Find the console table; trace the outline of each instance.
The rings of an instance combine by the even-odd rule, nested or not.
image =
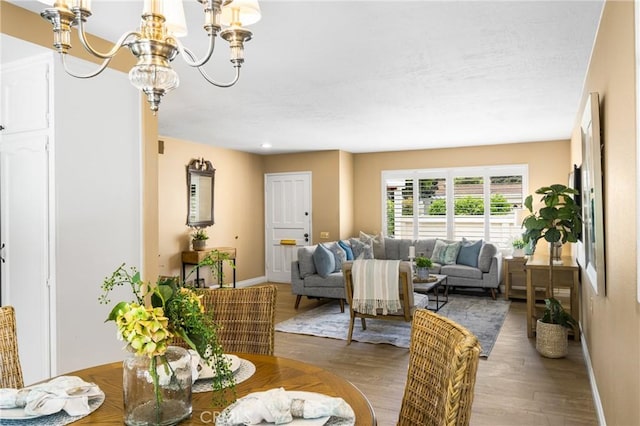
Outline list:
[[[535,333],[537,317],[536,308],[537,297],[536,296],[536,289],[544,288],[546,298],[551,296],[549,281],[549,256],[536,255],[526,261],[525,268],[526,272],[527,306],[527,331],[528,337],[534,337]],[[570,314],[579,322],[579,266],[572,257],[562,257],[562,264],[553,264],[554,278],[554,289],[563,288],[569,289],[569,294]],[[579,341],[579,330],[575,330],[575,339]]]
[[[226,253],[233,264],[233,287],[236,288],[236,248],[232,247],[211,247],[201,251],[182,251],[182,277],[184,282],[186,279],[186,265],[197,265],[204,260],[206,256],[215,251],[219,253]],[[222,271],[224,259],[219,258],[217,259],[219,271]],[[218,286],[223,287],[222,273],[218,275]],[[198,286],[200,275],[199,268],[196,271],[196,287]]]

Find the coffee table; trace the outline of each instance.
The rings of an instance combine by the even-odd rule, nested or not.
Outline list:
[[[448,286],[447,275],[434,274],[430,274],[429,277],[430,280],[426,282],[413,277],[413,283],[414,291],[419,293],[426,294],[429,292],[433,292],[435,299],[435,308],[430,306],[431,302],[430,300],[427,309],[437,312],[448,303]],[[439,296],[443,296],[442,300]]]

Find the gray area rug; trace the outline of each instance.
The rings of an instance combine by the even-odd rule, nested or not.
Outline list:
[[[449,296],[449,302],[438,313],[464,326],[471,332],[476,335],[482,347],[481,357],[488,357],[492,349],[509,310],[510,302],[500,299],[496,300],[486,297],[463,296],[454,294]],[[337,301],[332,301],[275,325],[277,331],[347,340],[349,321],[349,313],[347,308],[342,314]],[[352,339],[359,342],[374,343],[384,343],[405,348],[409,348],[411,323],[367,319],[367,331],[362,330],[360,320],[356,320]]]

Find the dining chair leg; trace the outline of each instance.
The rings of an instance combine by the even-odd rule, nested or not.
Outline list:
[[[366,330],[366,324],[364,316],[363,318],[362,316],[361,321],[362,329],[365,330]]]
[[[301,295],[297,295],[294,307],[294,309],[298,309],[301,299]]]
[[[344,299],[340,299],[340,307],[341,313],[344,313],[345,311],[345,303]]]

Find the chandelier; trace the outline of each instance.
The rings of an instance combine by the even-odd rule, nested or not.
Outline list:
[[[42,11],[41,16],[53,24],[54,40],[53,45],[60,54],[65,71],[76,78],[91,78],[101,73],[122,47],[127,47],[137,59],[137,64],[129,71],[129,78],[132,84],[144,93],[152,111],[157,112],[163,94],[179,86],[179,77],[171,67],[171,62],[180,52],[188,66],[197,68],[206,81],[215,86],[222,87],[231,87],[238,81],[241,67],[244,61],[244,43],[252,38],[252,32],[243,27],[257,22],[261,16],[257,0],[195,0],[202,4],[204,11],[204,29],[208,36],[208,48],[203,57],[199,58],[180,42],[179,38],[185,36],[187,32],[182,0],[144,0],[140,29],[123,34],[108,52],[99,52],[90,45],[85,34],[85,23],[91,15],[90,0],[40,0],[53,6]],[[235,70],[235,78],[227,83],[219,83],[210,78],[202,67],[209,61],[212,56],[218,34],[230,44],[230,60]],[[71,46],[71,29],[77,25],[79,39],[86,50],[104,61],[94,72],[87,74],[76,74],[68,69],[65,58]]]

